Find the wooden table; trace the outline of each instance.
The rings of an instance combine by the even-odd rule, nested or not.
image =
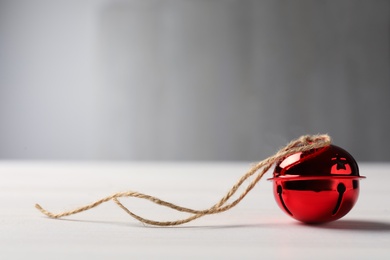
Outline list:
[[[45,217],[33,207],[36,202],[55,212],[74,208],[119,191],[134,190],[150,194],[181,205],[199,209],[207,208],[217,202],[250,167],[251,163],[157,162],[46,162],[2,161],[0,165],[0,259],[220,259],[390,259],[390,163],[359,163],[360,173],[368,177],[361,182],[360,198],[353,210],[342,219],[325,225],[304,225],[290,218],[277,207],[272,194],[272,183],[263,179],[239,205],[224,213],[208,216],[178,227],[158,227],[146,226],[131,218],[113,202],[108,202],[92,210],[58,220]],[[126,206],[142,216],[158,220],[173,220],[188,216],[139,199],[127,198],[121,200]],[[272,176],[270,171],[266,177]]]

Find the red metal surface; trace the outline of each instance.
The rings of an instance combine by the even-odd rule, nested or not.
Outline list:
[[[273,183],[274,196],[280,208],[290,216],[300,221],[307,223],[322,223],[336,220],[347,214],[352,208],[358,199],[359,193],[359,179],[364,177],[359,176],[359,171],[357,163],[349,153],[341,148],[333,145],[327,147],[289,156],[276,165],[274,170]]]

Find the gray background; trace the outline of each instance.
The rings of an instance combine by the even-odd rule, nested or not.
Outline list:
[[[81,160],[234,160],[255,161],[263,159],[290,140],[303,134],[330,133],[336,144],[347,149],[360,161],[389,161],[390,103],[390,51],[390,2],[385,0],[361,1],[295,1],[213,0],[146,0],[130,1],[58,0],[0,0],[0,159]]]

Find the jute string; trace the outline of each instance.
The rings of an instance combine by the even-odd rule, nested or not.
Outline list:
[[[196,210],[184,207],[165,201],[153,196],[134,191],[119,192],[103,198],[92,203],[72,210],[66,211],[56,214],[46,210],[38,204],[34,205],[37,209],[50,218],[59,218],[75,214],[94,208],[103,203],[112,200],[121,208],[131,216],[143,223],[158,226],[172,226],[184,224],[204,216],[224,212],[234,207],[248,194],[270,168],[275,163],[290,155],[300,152],[304,152],[309,150],[321,148],[330,145],[331,141],[330,136],[326,135],[306,135],[292,141],[273,155],[260,162],[255,165],[235,183],[233,187],[229,190],[225,196],[221,198],[218,202],[209,208],[204,210]],[[158,205],[170,208],[177,211],[189,213],[192,215],[183,219],[171,221],[156,221],[142,217],[132,212],[119,201],[119,199],[124,197],[131,197],[148,200]],[[242,193],[234,200],[228,203],[229,199],[233,196],[243,183],[250,177],[256,174],[257,173],[256,177],[248,185]]]

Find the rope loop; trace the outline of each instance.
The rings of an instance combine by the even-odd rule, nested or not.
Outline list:
[[[219,201],[209,208],[204,210],[196,210],[184,207],[165,201],[153,196],[133,191],[121,192],[116,193],[87,205],[71,210],[55,214],[42,208],[38,203],[34,206],[42,213],[51,218],[59,218],[75,214],[94,208],[101,204],[112,200],[122,209],[132,217],[145,224],[160,226],[174,226],[184,224],[204,216],[224,212],[234,207],[249,193],[260,180],[267,171],[271,168],[273,164],[288,156],[299,152],[303,152],[328,146],[331,144],[331,138],[326,134],[321,135],[304,135],[292,141],[273,155],[256,164],[245,173]],[[119,198],[123,198],[126,197],[131,197],[148,200],[158,205],[170,208],[177,211],[189,213],[192,214],[189,217],[182,219],[171,221],[157,221],[144,218],[132,212],[119,201]],[[231,198],[248,178],[256,174],[257,173],[256,177],[248,185],[245,189],[236,199],[231,202],[228,202]]]

